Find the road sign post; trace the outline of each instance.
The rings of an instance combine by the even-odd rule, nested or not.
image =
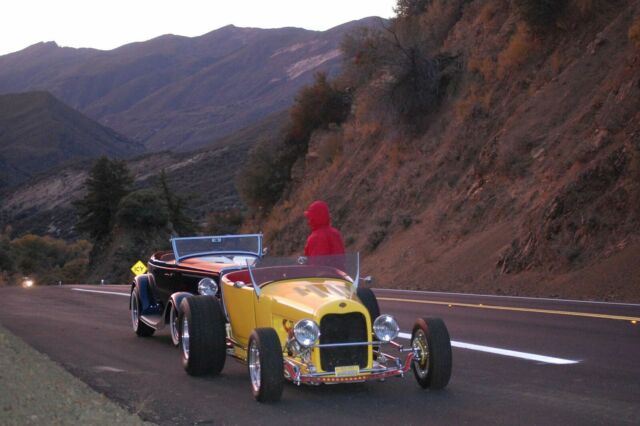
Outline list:
[[[143,274],[147,272],[147,268],[145,264],[142,261],[138,260],[131,268],[131,270],[135,276],[138,276]]]

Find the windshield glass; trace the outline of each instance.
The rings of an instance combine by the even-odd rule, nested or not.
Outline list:
[[[355,254],[348,254],[329,256],[316,256],[306,257],[302,256],[288,257],[264,257],[258,260],[252,265],[247,265],[250,272],[252,283],[256,288],[273,281],[293,279],[318,278],[327,278],[347,280],[353,282],[359,278],[359,256],[356,252]]]
[[[245,255],[260,256],[262,249],[262,235],[258,234],[247,234],[245,235],[207,236],[199,237],[175,238],[171,240],[176,261],[195,256],[210,255]]]

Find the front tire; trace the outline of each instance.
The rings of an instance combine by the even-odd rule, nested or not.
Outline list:
[[[142,307],[140,299],[139,289],[136,285],[132,290],[130,297],[130,311],[133,331],[140,337],[148,337],[153,335],[156,330],[147,325],[141,320],[142,312]]]
[[[416,320],[412,333],[411,344],[414,350],[419,354],[419,358],[412,363],[412,368],[415,377],[419,385],[424,388],[437,389],[442,389],[448,385],[451,376],[452,366],[452,353],[449,333],[444,322],[438,318],[420,318]]]
[[[368,311],[371,317],[371,322],[372,327],[376,318],[380,316],[380,311],[376,296],[371,289],[367,288],[363,288],[359,287],[357,290],[357,296]]]
[[[271,328],[257,328],[251,334],[248,348],[247,361],[253,396],[258,402],[274,402],[280,400],[283,392],[284,382],[284,373],[282,349],[279,338],[275,330]]]
[[[180,341],[182,364],[187,373],[194,376],[209,374],[217,375],[222,371],[226,358],[226,340],[225,321],[221,306],[217,299],[211,296],[195,296],[186,298],[181,302],[179,319],[180,331]]]

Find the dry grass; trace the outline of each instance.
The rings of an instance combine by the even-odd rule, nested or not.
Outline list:
[[[324,136],[318,145],[317,150],[318,157],[322,164],[328,164],[333,162],[342,152],[342,133],[333,132]]]
[[[629,29],[628,33],[628,37],[631,42],[638,48],[640,49],[640,15],[635,17]]]
[[[536,42],[524,25],[518,25],[506,49],[499,54],[498,59],[498,65],[497,74],[499,78],[505,77],[509,72],[518,68],[527,63],[532,54],[536,48]]]
[[[494,80],[496,76],[497,69],[495,60],[490,57],[478,58],[480,57],[471,57],[467,63],[467,67],[470,72],[477,72],[482,76],[484,80],[488,82]]]
[[[558,75],[562,70],[564,65],[564,59],[561,51],[559,50],[555,50],[551,56],[550,59],[550,65],[554,75]]]
[[[465,97],[457,101],[454,107],[455,115],[458,119],[463,120],[468,116],[478,111],[490,111],[491,105],[491,92],[482,93],[479,88],[473,87],[469,89],[469,94]]]

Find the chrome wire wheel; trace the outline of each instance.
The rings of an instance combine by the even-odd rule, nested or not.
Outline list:
[[[180,342],[179,319],[175,307],[172,306],[170,313],[170,330],[171,334],[172,342],[174,346],[178,346]]]
[[[426,378],[429,372],[430,364],[430,356],[427,338],[422,328],[415,331],[412,341],[412,347],[416,356],[414,360],[416,374],[421,378]]]
[[[258,393],[260,391],[261,381],[261,377],[260,354],[259,349],[257,344],[255,340],[252,340],[249,349],[248,360],[248,364],[251,383],[254,393]]]
[[[189,359],[189,323],[186,317],[183,317],[182,322],[182,330],[180,342],[181,342],[181,346],[184,358],[187,360]]]
[[[130,306],[132,325],[134,332],[138,330],[139,318],[139,305],[137,295],[135,290],[131,292],[130,302]]]

